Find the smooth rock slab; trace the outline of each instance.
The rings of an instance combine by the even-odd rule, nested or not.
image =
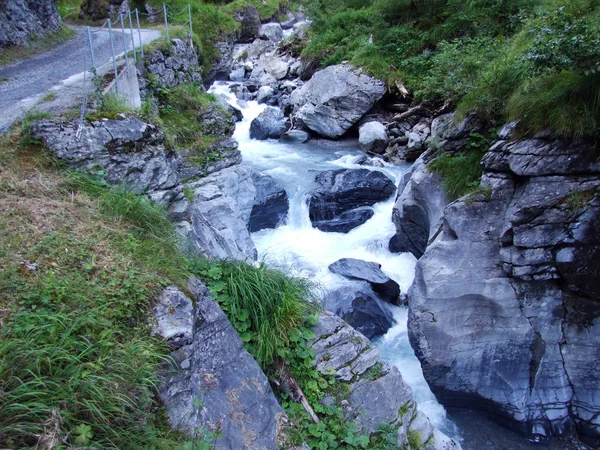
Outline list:
[[[370,339],[383,334],[389,330],[394,324],[394,320],[391,313],[379,299],[369,293],[358,290],[352,287],[344,287],[331,292],[325,297],[324,302],[325,307],[333,312],[340,317],[355,329]]]
[[[400,289],[398,283],[388,277],[381,269],[381,264],[374,262],[368,262],[351,258],[345,258],[337,261],[329,266],[330,271],[348,278],[367,281],[376,293],[380,295],[384,300],[397,305],[399,301]]]
[[[256,362],[245,349],[243,343],[218,305],[212,298],[208,290],[200,281],[192,279],[188,287],[195,299],[192,343],[172,354],[176,367],[169,367],[161,374],[160,395],[165,407],[169,422],[173,428],[188,434],[201,433],[207,429],[219,429],[222,434],[217,440],[215,448],[234,450],[249,448],[259,448],[269,450],[277,450],[277,431],[284,414],[275,397],[265,376]],[[189,308],[193,303],[186,296]]]

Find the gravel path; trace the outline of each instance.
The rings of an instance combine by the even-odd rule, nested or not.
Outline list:
[[[88,48],[86,27],[78,26],[71,26],[77,32],[74,37],[49,51],[17,62],[7,66],[0,67],[0,134],[6,131],[12,123],[18,120],[29,110],[38,104],[50,89],[75,76],[91,66],[91,61]],[[93,34],[95,58],[98,67],[110,61],[111,57],[111,48],[108,30],[105,29]],[[144,44],[153,41],[161,36],[161,30],[142,30],[142,40]],[[118,31],[113,31],[115,50],[119,55],[123,53],[122,33]],[[127,30],[125,34],[128,49],[131,50],[131,37]],[[139,45],[138,31],[134,30],[135,45]],[[94,27],[93,31],[100,30]]]

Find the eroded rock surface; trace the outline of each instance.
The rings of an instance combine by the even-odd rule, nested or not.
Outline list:
[[[575,426],[582,438],[593,445],[600,445],[600,369],[597,363],[600,346],[600,303],[598,299],[600,280],[600,161],[593,144],[544,138],[511,141],[507,138],[495,143],[483,159],[484,173],[481,186],[488,191],[453,203],[445,209],[441,229],[417,265],[415,281],[409,292],[410,301],[409,332],[411,342],[423,365],[425,375],[436,395],[446,403],[480,408],[503,419],[522,431],[546,435],[563,433]]]
[[[167,288],[162,297],[174,299],[159,304],[169,304],[171,316],[187,315],[193,309],[193,321],[184,321],[185,329],[182,334],[191,338],[189,342],[182,343],[172,354],[174,365],[164,368],[159,393],[165,406],[168,420],[173,428],[192,435],[220,431],[221,435],[215,443],[215,448],[233,450],[248,448],[277,449],[277,431],[284,414],[273,393],[266,377],[250,354],[245,349],[243,343],[219,306],[212,298],[207,288],[199,280],[191,279],[188,287],[195,300],[194,307],[190,298],[176,288]],[[169,311],[159,317],[164,321],[176,320],[167,317]],[[169,334],[163,334],[169,340]]]
[[[399,301],[400,289],[398,283],[388,277],[381,269],[381,264],[374,262],[368,262],[351,258],[343,258],[333,263],[329,266],[329,270],[335,273],[351,279],[359,280],[363,280],[369,283],[373,290],[386,301],[397,305]]]
[[[390,366],[380,358],[378,349],[373,347],[366,337],[345,323],[342,319],[327,311],[321,314],[319,321],[314,330],[317,337],[309,344],[316,352],[315,362],[317,369],[324,374],[334,374],[337,379],[349,383],[348,394],[345,398],[326,397],[323,401],[335,404],[342,408],[350,407],[353,415],[347,419],[355,422],[359,431],[372,434],[381,424],[390,424],[398,428],[398,447],[408,444],[408,430],[418,433],[421,440],[425,444],[424,448],[432,450],[460,450],[460,445],[431,426],[428,419],[417,412],[411,389],[404,381],[396,366]]]
[[[43,37],[46,33],[51,32],[58,31],[62,25],[62,21],[56,5],[56,1],[50,0],[3,0],[0,4],[0,49],[11,45],[28,46],[31,39],[36,36]]]

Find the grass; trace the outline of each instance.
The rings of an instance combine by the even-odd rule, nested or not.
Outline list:
[[[54,92],[50,92],[44,96],[44,97],[39,101],[43,103],[47,102],[50,102],[56,99],[56,95]]]
[[[73,30],[63,25],[59,31],[46,33],[44,37],[37,37],[32,39],[28,47],[14,46],[10,46],[1,50],[0,53],[0,66],[4,66],[28,57],[45,52],[65,42],[76,34]]]
[[[265,22],[276,16],[281,10],[289,8],[289,0],[234,0],[233,2],[229,3],[223,7],[224,12],[231,14],[241,11],[248,6],[254,6],[257,10],[262,21]]]
[[[0,390],[0,448],[57,448],[61,445],[74,448],[165,449],[209,448],[206,442],[192,442],[170,430],[155,394],[157,368],[170,352],[163,342],[151,336],[147,319],[156,296],[167,284],[184,287],[189,276],[196,275],[206,282],[257,360],[265,367],[277,356],[285,355],[290,361],[296,358],[316,373],[306,341],[315,336],[307,329],[316,322],[311,284],[261,266],[206,260],[182,253],[165,209],[120,187],[110,187],[101,179],[67,171],[33,141],[22,136],[18,127],[0,141],[0,293]]]
[[[480,163],[485,151],[474,150],[459,154],[445,154],[435,159],[429,166],[430,170],[440,175],[443,181],[445,191],[448,197],[451,201],[455,200],[474,191],[478,188],[483,170],[482,169]]]
[[[50,444],[74,447],[135,449],[142,448],[171,449],[185,445],[186,439],[171,432],[153,392],[157,382],[154,373],[169,351],[163,343],[151,337],[145,319],[156,295],[165,284],[178,283],[183,286],[187,274],[180,268],[181,256],[172,240],[172,230],[164,212],[148,201],[120,189],[110,189],[101,182],[63,171],[37,146],[28,144],[16,130],[0,142],[0,231],[3,237],[0,247],[0,385],[3,392],[0,404],[0,448],[55,447]],[[31,176],[37,183],[28,183]]]

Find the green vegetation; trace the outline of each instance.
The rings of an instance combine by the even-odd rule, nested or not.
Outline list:
[[[478,190],[483,170],[480,163],[483,156],[489,148],[492,139],[476,133],[472,133],[468,143],[462,151],[457,153],[445,153],[435,159],[429,166],[430,170],[438,174],[442,177],[446,194],[451,201]]]
[[[28,47],[16,46],[10,46],[1,50],[0,53],[0,67],[28,57],[47,51],[63,43],[75,35],[75,32],[66,26],[62,26],[59,31],[46,33],[43,37],[34,37],[30,42]]]
[[[423,443],[421,438],[418,432],[414,430],[408,430],[407,435],[410,447],[411,450],[419,450],[423,448]]]
[[[0,231],[3,237],[0,247],[0,384],[3,394],[0,400],[0,446],[4,448],[57,448],[61,447],[185,449],[186,440],[171,431],[153,394],[157,367],[169,352],[164,343],[150,336],[146,320],[147,312],[160,289],[171,282],[183,285],[188,274],[179,265],[184,259],[173,242],[171,225],[159,207],[122,189],[108,189],[103,181],[56,170],[55,165],[41,150],[14,132],[0,142]],[[27,182],[34,175],[38,183]]]
[[[563,199],[563,203],[566,205],[569,210],[575,212],[587,207],[591,204],[590,203],[596,199],[600,193],[598,189],[590,189],[585,191],[575,192],[567,196]]]
[[[235,0],[227,4],[223,8],[224,11],[232,15],[248,6],[254,6],[257,10],[262,21],[265,22],[273,18],[285,8],[289,7],[289,0]]]
[[[303,52],[304,56],[318,59],[327,65],[349,60],[390,83],[403,82],[413,93],[415,102],[439,102],[451,100],[463,115],[474,111],[489,122],[520,118],[523,131],[532,132],[550,128],[565,136],[597,136],[600,132],[600,2],[596,0],[501,0],[492,2],[476,0],[461,2],[449,0],[406,1],[386,0],[306,0],[306,4],[314,21],[310,34],[310,43]]]
[[[50,102],[56,99],[56,95],[54,92],[50,92],[44,96],[44,97],[39,101],[43,103],[47,102]]]

